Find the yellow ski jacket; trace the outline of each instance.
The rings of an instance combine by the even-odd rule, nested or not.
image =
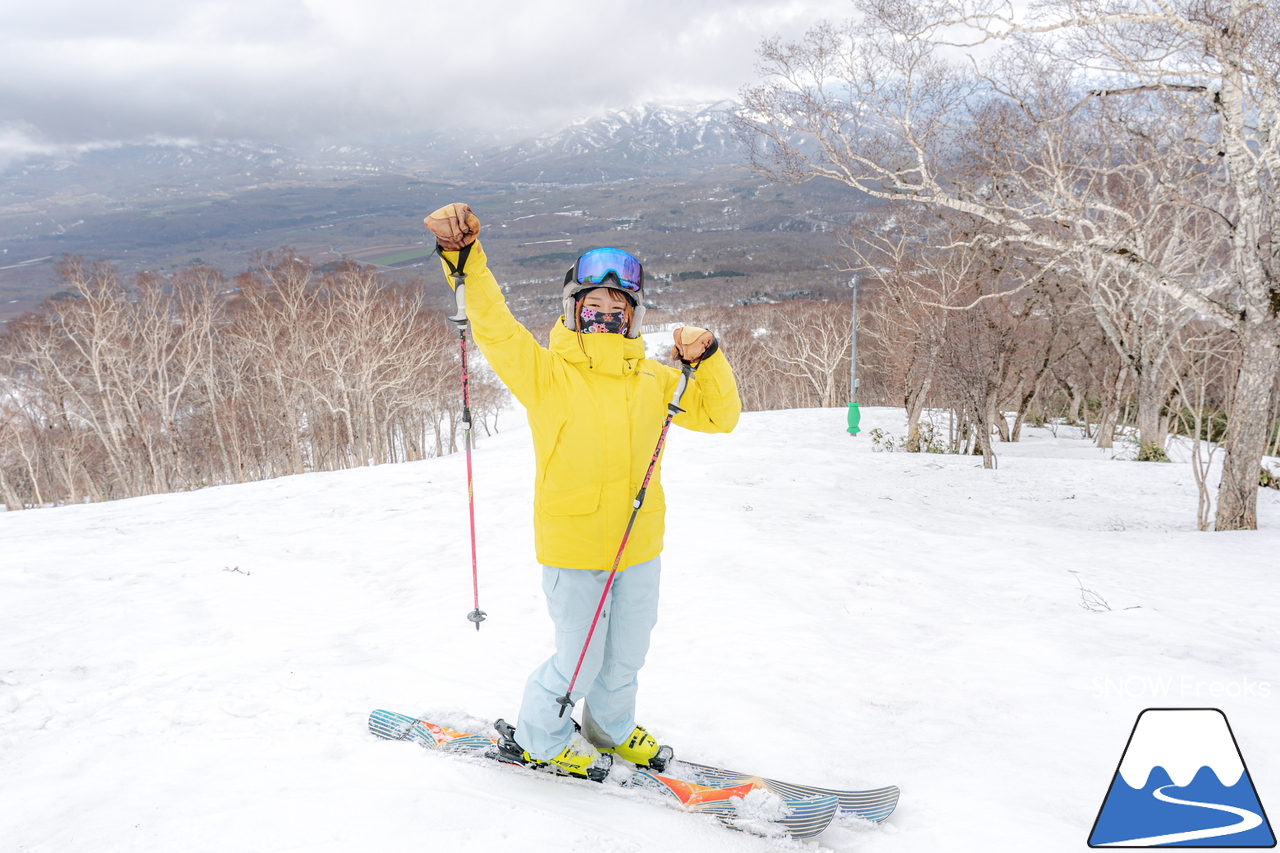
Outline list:
[[[549,348],[543,348],[511,314],[478,241],[465,262],[466,308],[474,338],[493,370],[527,411],[536,457],[534,516],[536,558],[541,564],[564,568],[610,570],[657,441],[680,371],[645,357],[643,339],[605,333],[580,335],[566,328],[562,315],[551,332]],[[742,408],[732,370],[722,350],[701,363],[682,400],[684,411],[672,423],[701,432],[729,432],[736,426]],[[658,463],[619,568],[648,561],[662,552],[666,508]],[[459,252],[443,252],[449,263],[456,265]]]

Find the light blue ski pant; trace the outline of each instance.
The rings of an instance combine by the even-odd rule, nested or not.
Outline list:
[[[637,674],[645,662],[652,629],[656,623],[660,574],[660,556],[617,572],[571,696],[575,703],[585,697],[592,725],[586,725],[590,736],[596,728],[610,746],[622,743],[635,727],[635,699],[638,687]],[[527,680],[516,728],[516,740],[534,759],[547,760],[562,752],[575,733],[569,710],[560,718],[557,700],[566,692],[610,572],[543,566],[543,588],[556,632],[556,651]]]

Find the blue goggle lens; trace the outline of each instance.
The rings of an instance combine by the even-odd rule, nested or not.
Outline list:
[[[639,261],[627,252],[617,249],[603,248],[587,252],[579,258],[576,267],[576,283],[602,285],[611,273],[621,289],[639,293],[643,283],[643,269]]]

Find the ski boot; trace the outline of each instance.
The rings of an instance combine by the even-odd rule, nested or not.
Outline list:
[[[501,718],[494,724],[499,736],[494,755],[497,760],[538,769],[548,768],[559,774],[601,782],[607,777],[612,765],[612,755],[600,752],[576,731],[570,744],[556,756],[547,761],[542,761],[532,758],[514,739],[514,727]]]
[[[628,737],[618,746],[600,748],[600,753],[616,755],[640,767],[645,767],[660,772],[665,770],[669,762],[673,760],[674,752],[670,746],[661,745],[642,727],[636,726]]]

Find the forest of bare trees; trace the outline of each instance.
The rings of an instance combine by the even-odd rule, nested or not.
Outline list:
[[[775,303],[705,307],[680,311],[681,321],[714,330],[733,365],[744,409],[751,411],[796,408],[845,406],[848,401],[852,312],[849,302],[793,300]]]
[[[1116,279],[1099,278],[1096,266],[1063,262],[1046,267],[1015,252],[973,239],[972,233],[908,206],[889,217],[869,217],[855,224],[842,241],[866,293],[861,302],[860,396],[864,402],[905,407],[909,426],[895,446],[911,451],[982,453],[986,467],[993,467],[999,441],[1017,441],[1024,423],[1074,425],[1101,448],[1113,448],[1121,435],[1134,446],[1131,457],[1145,461],[1168,461],[1166,447],[1171,434],[1220,443],[1235,406],[1233,396],[1241,355],[1237,338],[1151,290],[1125,289]],[[1280,390],[1277,386],[1268,397],[1266,453],[1280,455]],[[947,436],[929,434],[921,420],[928,411],[946,411]]]
[[[1280,364],[1280,194],[1275,191],[1280,172],[1280,11],[1267,0],[1125,0],[1105,5],[1086,0],[1049,0],[1024,9],[998,0],[858,0],[859,17],[840,24],[822,23],[797,41],[768,40],[760,50],[762,82],[746,90],[738,130],[758,173],[777,181],[836,180],[874,198],[914,206],[949,219],[970,248],[1075,279],[1119,364],[1096,364],[1109,410],[1128,393],[1135,398],[1147,453],[1158,454],[1162,412],[1173,377],[1165,365],[1181,333],[1207,324],[1228,333],[1237,354],[1225,378],[1231,409],[1222,437],[1225,453],[1214,524],[1218,530],[1255,529],[1259,461],[1273,441],[1274,387]],[[938,230],[928,245],[953,258],[959,246]],[[1001,299],[1011,311],[1040,310],[1021,299]],[[985,405],[974,395],[974,419]]]
[[[0,336],[0,497],[9,509],[111,499],[436,456],[460,449],[459,351],[455,327],[439,312],[422,308],[423,284],[397,285],[380,279],[372,268],[351,263],[314,268],[285,251],[262,257],[253,270],[228,282],[216,269],[199,265],[169,276],[143,274],[124,282],[112,267],[68,257],[59,268],[63,294],[32,313],[10,322]],[[735,365],[745,406],[752,410],[845,405],[852,311],[849,303],[795,302],[682,311],[681,320],[715,329]],[[472,363],[471,406],[481,429],[495,429],[501,409],[511,399],[481,360]]]
[[[286,252],[261,258],[254,271],[228,281],[213,268],[197,266],[167,277],[144,274],[124,283],[110,266],[67,258],[59,270],[65,293],[0,333],[0,495],[9,509],[124,497],[437,456],[459,449],[459,353],[456,332],[440,312],[422,308],[422,285],[388,284],[369,268],[349,263],[316,269]],[[1139,300],[1093,266],[1048,267],[980,242],[956,223],[906,209],[860,219],[841,237],[850,276],[860,277],[860,402],[906,408],[908,428],[899,445],[903,450],[982,454],[986,466],[995,466],[1000,441],[1018,441],[1024,424],[1075,424],[1100,447],[1111,447],[1124,426],[1141,438],[1138,458],[1163,459],[1167,435],[1178,433],[1218,442],[1225,432],[1240,349],[1234,337],[1154,293]],[[678,321],[714,329],[733,364],[746,410],[844,406],[849,399],[851,303],[838,301],[795,300],[684,309]],[[472,404],[483,430],[493,430],[509,397],[479,360],[473,362]],[[1195,443],[1198,482],[1207,490],[1207,467],[1215,445]],[[1280,452],[1275,397],[1270,414],[1269,451]],[[947,412],[944,435],[928,421],[937,412]]]
[[[142,274],[126,286],[111,266],[67,259],[59,270],[65,292],[38,311],[10,322],[0,337],[0,495],[8,509],[125,497],[429,457],[458,449],[459,352],[456,334],[440,313],[421,309],[421,287],[385,284],[372,270],[352,264],[316,269],[287,253],[262,258],[255,271],[228,282],[213,268],[196,266],[170,277]],[[506,393],[483,367],[473,369],[471,400],[477,422],[493,428]]]

